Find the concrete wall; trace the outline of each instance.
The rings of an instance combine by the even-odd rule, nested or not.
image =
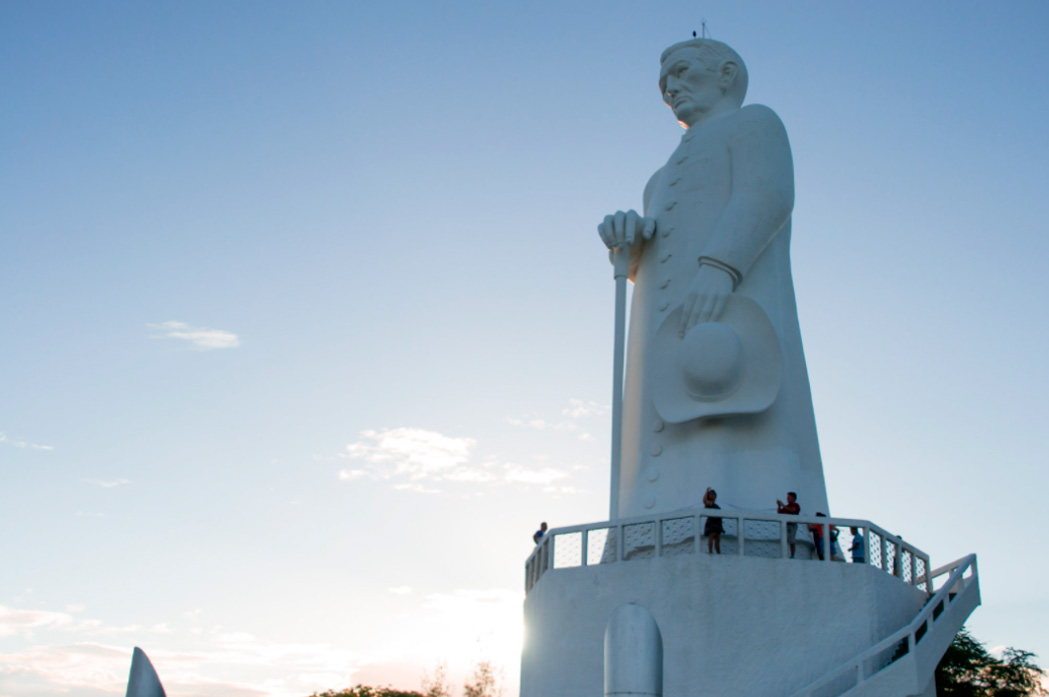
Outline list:
[[[603,637],[612,610],[631,601],[648,609],[664,638],[664,697],[786,697],[911,621],[925,603],[925,594],[878,569],[866,565],[702,554],[690,554],[549,571],[534,586],[525,601],[526,640],[522,658],[521,697],[603,697]]]

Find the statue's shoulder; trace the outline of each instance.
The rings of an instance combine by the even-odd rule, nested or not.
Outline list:
[[[776,113],[769,107],[759,104],[748,104],[737,111],[734,118],[736,128],[746,130],[756,129],[780,131],[785,131],[784,125]]]

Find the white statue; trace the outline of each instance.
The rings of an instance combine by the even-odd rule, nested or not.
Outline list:
[[[620,472],[613,484],[612,518],[637,516],[699,505],[707,486],[718,491],[719,501],[745,508],[768,509],[789,491],[796,492],[803,514],[829,513],[790,269],[789,248],[794,195],[792,157],[785,129],[775,113],[763,105],[742,105],[749,77],[742,59],[727,45],[706,38],[671,45],[662,55],[659,83],[662,96],[686,131],[666,165],[654,174],[643,192],[644,216],[632,210],[607,216],[598,228],[607,247],[629,249],[629,277],[635,284],[631,310],[623,407]]]

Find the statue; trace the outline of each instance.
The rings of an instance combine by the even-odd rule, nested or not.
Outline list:
[[[152,664],[143,650],[138,647],[134,647],[127,688],[126,697],[166,697],[166,693]]]
[[[608,249],[629,250],[629,278],[634,282],[622,410],[621,465],[614,485],[611,518],[641,516],[699,505],[708,486],[719,491],[719,501],[744,508],[767,509],[788,491],[796,492],[804,514],[829,513],[808,378],[803,354],[790,268],[789,249],[794,194],[792,157],[786,131],[774,111],[762,105],[742,105],[748,82],[746,67],[737,53],[725,44],[709,39],[695,39],[672,45],[661,55],[660,93],[686,131],[669,160],[649,181],[643,193],[643,216],[632,210],[607,216],[597,229]]]

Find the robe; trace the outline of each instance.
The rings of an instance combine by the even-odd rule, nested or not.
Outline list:
[[[829,513],[810,390],[803,352],[789,260],[793,190],[793,163],[785,129],[776,114],[765,106],[750,105],[698,123],[687,131],[666,165],[654,174],[644,192],[644,215],[656,219],[655,235],[632,250],[630,276],[634,282],[627,350],[618,500],[612,500],[612,518],[645,516],[699,505],[708,485],[718,491],[718,502],[744,508],[769,509],[790,490],[796,492],[804,514]],[[735,268],[743,276],[733,293],[751,298],[764,310],[776,332],[782,353],[783,373],[778,396],[766,411],[748,415],[718,416],[670,424],[661,419],[652,401],[654,346],[659,326],[669,313],[682,304],[703,255]]]

